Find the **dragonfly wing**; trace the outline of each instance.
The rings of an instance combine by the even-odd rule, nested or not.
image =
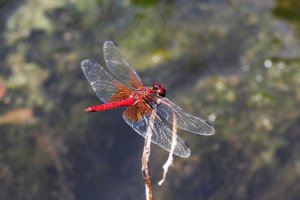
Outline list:
[[[104,57],[108,68],[112,74],[122,82],[127,85],[135,89],[137,89],[142,86],[141,80],[137,74],[131,67],[128,63],[124,56],[121,53],[120,49],[111,41],[105,41],[103,49],[104,53]]]
[[[186,112],[181,108],[173,103],[168,99],[166,98],[157,97],[155,98],[159,98],[159,105],[157,106],[157,110],[159,114],[165,118],[168,122],[173,123],[173,113],[175,114],[177,127],[188,131],[196,134],[205,135],[210,135],[214,134],[215,131],[213,127],[207,122],[191,114]]]
[[[83,71],[85,76],[91,85],[93,89],[97,95],[102,101],[106,103],[106,102],[125,99],[130,96],[131,91],[123,84],[118,81],[108,74],[108,72],[100,65],[98,63],[88,59],[85,60],[81,62],[81,67]]]
[[[143,102],[139,101],[124,111],[123,116],[128,125],[132,127],[135,131],[145,138],[147,133],[147,130],[150,125],[151,113],[154,111]],[[156,113],[153,121],[152,130],[152,135],[151,142],[156,144],[166,150],[170,152],[171,148],[172,140],[172,131],[161,119]],[[181,157],[189,157],[190,153],[190,149],[185,141],[177,135],[177,144],[174,150],[174,154]]]

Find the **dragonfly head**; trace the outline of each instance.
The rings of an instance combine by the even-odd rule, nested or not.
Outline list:
[[[160,96],[164,97],[166,94],[166,90],[165,86],[161,84],[156,83],[152,85],[152,89]]]

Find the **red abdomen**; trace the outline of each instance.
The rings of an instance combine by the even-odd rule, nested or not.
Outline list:
[[[121,101],[115,102],[111,102],[103,104],[93,106],[89,107],[84,110],[86,112],[95,112],[102,111],[110,109],[117,108],[124,106],[129,106],[133,105],[133,104],[135,101],[136,100],[132,97],[125,99]]]

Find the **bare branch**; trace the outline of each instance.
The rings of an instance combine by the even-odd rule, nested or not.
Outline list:
[[[144,177],[145,187],[146,196],[146,200],[151,200],[153,199],[152,190],[152,184],[150,175],[149,170],[149,164],[148,166],[149,161],[151,145],[152,132],[154,119],[156,114],[156,111],[154,110],[151,115],[150,122],[150,124],[147,129],[147,134],[145,138],[145,140],[142,158],[142,172]]]

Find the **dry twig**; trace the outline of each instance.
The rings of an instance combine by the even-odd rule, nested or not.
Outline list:
[[[146,200],[151,200],[153,199],[152,190],[152,184],[150,175],[149,170],[149,164],[148,166],[149,161],[151,144],[152,131],[154,116],[155,118],[156,113],[154,110],[151,115],[150,122],[150,124],[147,129],[147,132],[144,145],[142,160],[142,172],[144,177],[145,187],[146,196]]]
[[[149,171],[149,160],[150,154],[152,133],[153,128],[153,121],[155,117],[156,113],[154,110],[151,115],[150,121],[150,125],[148,126],[144,146],[142,160],[142,172],[144,177],[145,187],[146,196],[146,200],[152,200],[153,198],[152,187],[152,183]],[[166,162],[163,167],[164,171],[163,177],[161,181],[157,184],[161,185],[164,181],[169,167],[172,166],[173,162],[173,153],[175,148],[177,144],[177,130],[176,125],[177,127],[176,121],[176,117],[174,113],[173,114],[173,118],[172,137],[172,142],[170,151],[169,156]]]

